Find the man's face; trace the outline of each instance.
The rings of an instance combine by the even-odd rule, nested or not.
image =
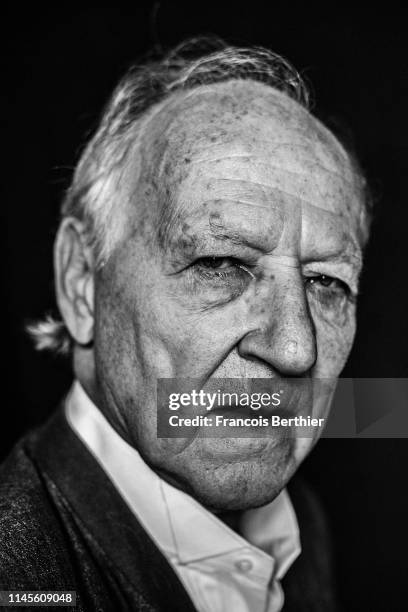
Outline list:
[[[350,351],[355,331],[355,297],[361,262],[360,225],[362,203],[359,184],[345,152],[325,128],[288,97],[258,83],[236,81],[199,88],[165,102],[145,126],[142,142],[124,170],[121,191],[129,203],[127,233],[96,280],[95,358],[98,392],[103,410],[154,469],[214,509],[239,509],[267,503],[281,490],[318,437],[297,437],[158,439],[156,428],[156,387],[158,378],[197,378],[204,384],[214,378],[281,378],[286,377],[337,378]]]

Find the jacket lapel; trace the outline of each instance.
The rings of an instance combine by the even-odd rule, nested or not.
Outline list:
[[[56,414],[39,432],[31,444],[30,454],[47,480],[53,483],[76,524],[93,549],[98,549],[116,578],[130,595],[133,601],[138,600],[141,608],[170,612],[194,612],[195,608],[176,574],[161,552],[147,534],[121,497],[96,460],[74,433],[67,422],[61,407]]]

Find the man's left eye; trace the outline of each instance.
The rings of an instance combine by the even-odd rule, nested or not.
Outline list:
[[[314,287],[320,287],[327,288],[334,292],[342,293],[348,296],[350,293],[350,288],[343,280],[322,274],[304,278],[305,284]]]

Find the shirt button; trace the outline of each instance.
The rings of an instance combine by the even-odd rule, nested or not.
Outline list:
[[[249,559],[245,559],[245,558],[239,560],[235,562],[235,566],[238,571],[245,573],[249,572],[253,567],[253,562]]]

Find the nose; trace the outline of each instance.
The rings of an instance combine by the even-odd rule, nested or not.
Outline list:
[[[314,365],[317,357],[316,334],[305,292],[304,283],[299,271],[294,271],[288,276],[279,278],[276,274],[273,285],[257,304],[253,304],[252,311],[259,324],[255,329],[249,332],[243,337],[238,346],[238,351],[241,357],[251,360],[261,361],[278,372],[283,376],[301,376],[307,373]]]

